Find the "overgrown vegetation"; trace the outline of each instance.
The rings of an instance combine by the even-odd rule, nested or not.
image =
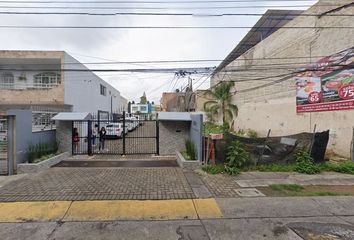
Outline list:
[[[295,155],[296,162],[295,169],[294,169],[296,172],[308,174],[313,174],[320,173],[321,171],[321,167],[317,164],[315,164],[312,158],[307,151],[303,150],[299,150]]]
[[[258,136],[258,134],[255,130],[249,129],[247,131],[247,136],[251,138],[257,138]]]
[[[321,170],[326,171],[330,171],[343,173],[350,174],[354,174],[354,162],[349,160],[347,161],[345,161],[339,164],[330,163],[326,163],[321,166]]]
[[[227,155],[225,165],[224,163],[225,168],[225,172],[226,172],[230,175],[234,175],[239,173],[241,169],[249,165],[250,159],[250,154],[245,150],[243,145],[241,142],[237,141],[233,141],[227,150]]]
[[[209,122],[205,122],[203,128],[203,134],[204,136],[208,136],[210,134],[220,133],[224,133],[228,131],[228,125],[226,124],[222,125],[224,126],[219,125]]]
[[[353,195],[353,193],[349,191],[347,192],[335,191],[328,189],[329,190],[324,189],[328,186],[303,186],[296,184],[274,184],[269,186],[270,189],[274,191],[275,195],[281,194],[279,195],[284,196],[344,196]]]
[[[202,170],[210,174],[215,174],[224,173],[225,171],[225,169],[223,165],[204,165],[202,168]]]
[[[28,148],[27,162],[30,163],[36,163],[42,161],[51,157],[55,155],[58,151],[59,144],[56,142],[54,143],[39,143],[34,145],[30,145]]]
[[[189,139],[186,139],[185,144],[185,149],[186,147],[185,155],[187,156],[183,156],[187,159],[190,160],[195,160],[197,159],[197,155],[195,146],[193,142]],[[182,153],[183,155],[183,152]]]

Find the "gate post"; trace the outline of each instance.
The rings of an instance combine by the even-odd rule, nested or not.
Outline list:
[[[156,154],[159,155],[159,120],[156,120]]]
[[[87,143],[88,144],[87,147],[88,155],[91,156],[92,156],[92,121],[90,120],[87,121],[88,126],[88,130]]]
[[[123,155],[127,154],[126,153],[126,144],[125,139],[126,141],[125,137],[126,133],[125,135],[125,111],[123,111]]]

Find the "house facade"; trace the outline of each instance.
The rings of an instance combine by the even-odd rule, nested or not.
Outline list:
[[[126,108],[126,99],[122,97],[119,91],[103,80],[92,72],[86,67],[64,51],[0,51],[0,109],[29,109],[33,111],[33,125],[48,125],[51,117],[59,112],[86,112],[97,113],[97,111],[116,112],[120,112]],[[42,115],[43,119],[39,119]]]
[[[316,131],[330,130],[330,139],[328,147],[338,154],[346,157],[350,157],[353,134],[354,110],[343,110],[339,108],[330,108],[325,111],[321,110],[304,112],[298,111],[297,99],[296,72],[308,65],[318,62],[326,56],[334,56],[343,51],[354,47],[354,19],[352,15],[354,8],[351,1],[343,0],[336,1],[336,6],[331,6],[332,1],[321,0],[306,11],[296,17],[289,11],[267,12],[250,32],[219,66],[211,78],[211,87],[222,81],[235,81],[233,103],[237,105],[239,109],[238,117],[234,119],[236,131],[242,129],[254,129],[262,136],[266,136],[268,129],[271,129],[271,136],[281,136],[304,132],[312,132],[316,125]],[[263,27],[267,29],[274,28],[269,35],[259,30]],[[273,23],[267,25],[267,19],[273,19]],[[324,92],[329,90],[322,87]],[[305,28],[305,26],[315,26]],[[320,86],[318,91],[322,91]],[[282,23],[285,19],[289,20]]]
[[[119,91],[96,75],[73,57],[63,51],[0,51],[0,174],[11,174],[15,172],[17,164],[27,161],[30,146],[53,143],[66,144],[62,142],[58,142],[56,136],[56,127],[52,117],[60,112],[86,112],[93,113],[104,112],[108,114],[112,112],[118,113],[126,109],[126,99],[122,97]]]

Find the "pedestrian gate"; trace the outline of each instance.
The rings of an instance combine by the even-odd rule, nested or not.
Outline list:
[[[159,122],[155,120],[133,120],[130,118],[126,118],[123,114],[123,118],[112,121],[102,120],[78,121],[74,121],[72,127],[73,131],[72,140],[72,151],[73,155],[86,154],[90,155],[97,154],[123,155],[136,154],[159,154]],[[99,134],[99,132],[104,127],[106,131],[106,135]]]

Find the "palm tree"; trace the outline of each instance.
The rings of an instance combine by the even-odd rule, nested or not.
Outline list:
[[[238,108],[236,105],[231,103],[232,99],[232,95],[231,90],[233,86],[234,88],[234,82],[221,82],[214,87],[210,89],[206,90],[205,95],[210,96],[213,100],[208,101],[204,103],[204,110],[210,113],[212,117],[213,116],[217,115],[222,114],[222,122],[223,124],[231,120],[238,115]]]

